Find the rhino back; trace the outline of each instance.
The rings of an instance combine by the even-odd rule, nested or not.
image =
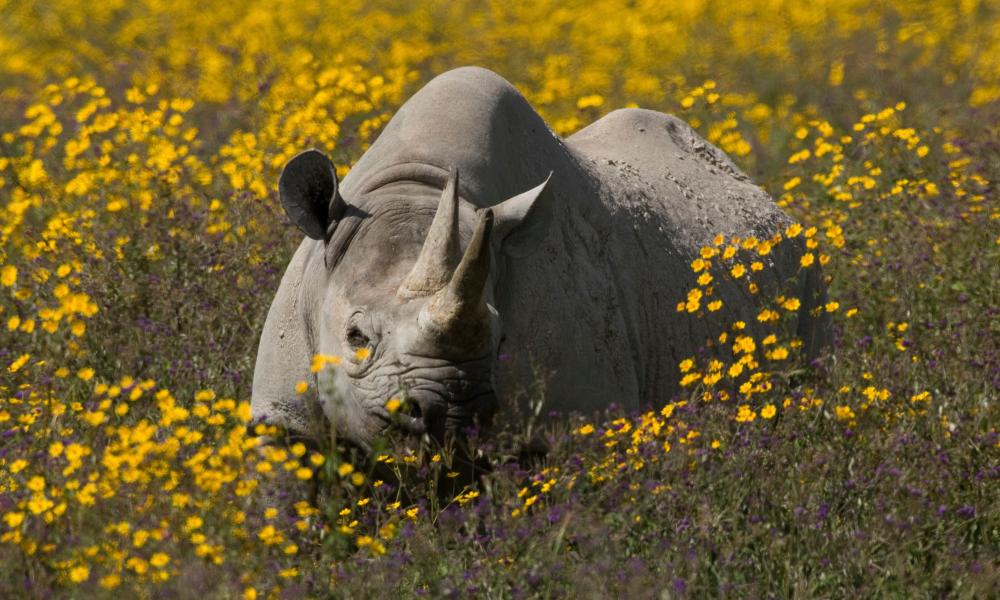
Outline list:
[[[674,116],[645,109],[621,109],[612,112],[568,138],[567,143],[572,150],[588,159],[600,175],[600,179],[618,190],[608,201],[626,206],[642,203],[640,209],[659,213],[673,243],[687,253],[696,252],[700,247],[709,245],[716,234],[767,237],[791,223],[787,215],[720,150],[700,137],[690,126]],[[633,188],[645,187],[645,194],[631,194]]]
[[[488,70],[475,67],[463,67],[439,75],[411,97],[396,113],[376,140],[343,181],[342,192],[348,200],[368,194],[398,181],[418,181],[443,189],[449,168],[459,168],[461,196],[481,207],[492,206],[544,180],[551,171],[566,174],[575,167],[562,141],[550,131],[547,125],[514,87],[500,76]]]
[[[724,308],[703,318],[677,312],[676,306],[697,283],[689,264],[717,234],[765,239],[781,231],[792,221],[760,187],[756,186],[724,153],[700,137],[687,124],[673,116],[643,109],[624,109],[613,112],[567,139],[567,145],[598,183],[600,200],[610,215],[611,224],[607,251],[608,273],[616,282],[616,293],[628,330],[642,401],[655,403],[667,400],[678,388],[678,361],[706,352],[705,343],[735,321],[746,321],[751,332],[760,334],[756,316],[762,300],[771,300],[798,271],[799,258],[804,250],[800,239],[778,244],[769,255],[759,258],[767,267],[753,277],[761,289],[755,297],[744,285],[722,276],[712,285]],[[825,339],[829,321],[808,314],[824,298],[821,279],[814,270],[794,286],[803,302],[797,321],[790,325],[791,332],[805,339],[810,355],[816,352]]]

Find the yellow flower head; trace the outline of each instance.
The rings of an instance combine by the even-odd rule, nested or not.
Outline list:
[[[16,284],[18,272],[16,267],[12,265],[5,265],[0,271],[0,284],[6,287],[10,287]]]

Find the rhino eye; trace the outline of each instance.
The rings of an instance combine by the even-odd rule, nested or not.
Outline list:
[[[347,330],[346,341],[354,348],[359,348],[368,346],[370,342],[369,337],[363,334],[357,326],[352,326]]]

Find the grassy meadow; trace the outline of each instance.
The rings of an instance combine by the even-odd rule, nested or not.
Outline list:
[[[606,598],[989,598],[1000,589],[1000,6],[995,0],[765,0],[427,1],[260,2],[0,0],[0,598],[138,598]],[[691,265],[693,286],[676,309],[695,320],[719,309],[711,283],[724,277],[740,280],[775,334],[753,337],[746,323],[732,323],[676,367],[685,392],[635,415],[619,410],[547,419],[542,390],[481,444],[494,469],[476,486],[439,493],[456,475],[448,453],[429,448],[365,458],[335,447],[316,452],[298,444],[261,448],[246,427],[257,338],[284,267],[302,237],[280,210],[275,184],[282,165],[302,148],[321,147],[346,174],[404,100],[438,73],[467,63],[491,68],[515,84],[558,134],[568,135],[617,107],[641,106],[679,115],[730,156],[798,222],[770,240],[717,238]],[[801,269],[823,269],[836,339],[824,357],[807,364],[797,359],[798,342],[779,333],[800,299],[760,294],[754,280],[775,244],[805,237]],[[255,489],[269,480],[286,481],[289,499],[275,499]],[[550,452],[532,456],[531,439],[544,439]],[[298,493],[318,482],[319,496]]]

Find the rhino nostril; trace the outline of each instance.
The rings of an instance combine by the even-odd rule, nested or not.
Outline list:
[[[422,419],[423,412],[418,402],[412,401],[410,403],[411,408],[410,411],[412,417],[416,419]]]

